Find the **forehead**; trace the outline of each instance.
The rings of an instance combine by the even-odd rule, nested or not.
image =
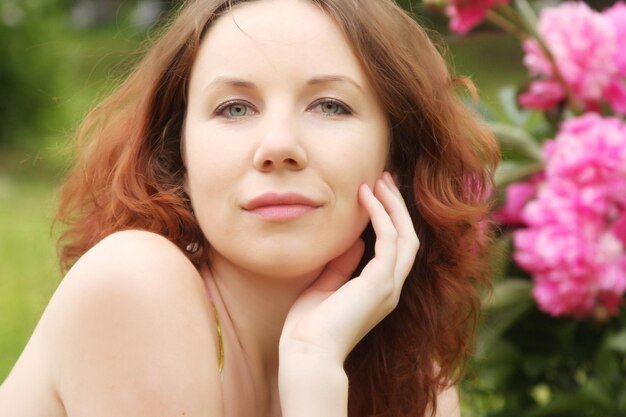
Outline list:
[[[204,37],[194,67],[199,67],[195,71],[207,76],[215,72],[235,72],[243,76],[258,76],[263,72],[273,72],[277,77],[294,76],[314,76],[320,73],[335,73],[340,72],[353,78],[358,82],[366,84],[361,65],[354,54],[346,37],[333,19],[317,6],[306,0],[261,0],[238,5],[234,8],[214,21]]]

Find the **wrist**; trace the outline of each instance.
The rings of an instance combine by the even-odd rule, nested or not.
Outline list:
[[[281,354],[279,365],[279,371],[278,378],[281,406],[283,417],[297,416],[302,417],[314,416],[343,417],[347,416],[348,386],[348,378],[342,364],[324,357],[316,356],[292,355],[283,357]]]

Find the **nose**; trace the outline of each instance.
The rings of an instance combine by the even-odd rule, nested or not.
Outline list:
[[[278,170],[298,171],[306,168],[308,161],[307,154],[299,137],[294,126],[294,121],[286,117],[274,118],[273,120],[268,117],[263,130],[258,147],[254,154],[254,167],[260,171],[267,172]]]

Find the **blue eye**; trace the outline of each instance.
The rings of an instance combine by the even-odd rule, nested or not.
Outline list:
[[[318,112],[326,116],[330,116],[347,115],[352,114],[352,110],[348,106],[337,100],[331,99],[322,99],[314,103],[313,109],[319,109]]]
[[[248,116],[255,113],[250,104],[240,101],[230,101],[220,105],[215,112],[218,115],[228,118],[239,118],[243,117]]]

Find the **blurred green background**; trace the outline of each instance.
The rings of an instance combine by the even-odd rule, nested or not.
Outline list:
[[[57,188],[72,160],[72,132],[89,109],[118,83],[141,55],[142,45],[149,41],[156,19],[172,7],[172,3],[149,0],[1,0],[0,5],[0,139],[0,382],[4,380],[26,343],[55,288],[61,279],[55,251],[56,231],[52,229]],[[522,55],[518,41],[487,28],[462,39],[449,35],[441,18],[422,11],[418,3],[411,5],[406,0],[403,6],[412,8],[422,23],[439,33],[432,33],[448,46],[447,56],[456,73],[470,76],[479,87],[483,107],[498,114],[497,91],[504,85],[521,83],[526,74],[521,64]]]

